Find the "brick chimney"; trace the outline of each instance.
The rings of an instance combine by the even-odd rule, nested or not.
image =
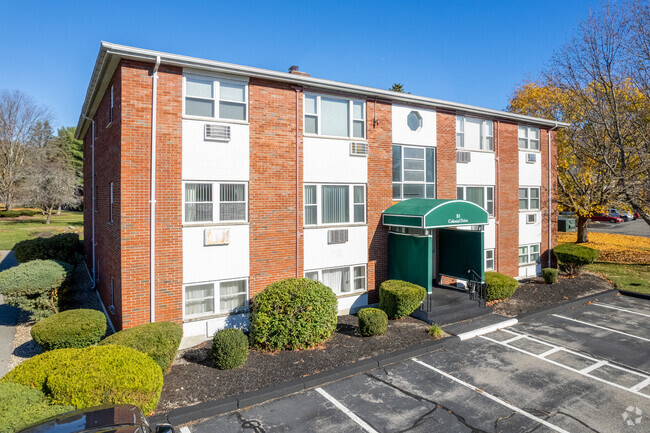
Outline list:
[[[310,75],[311,74],[299,71],[299,66],[295,65],[294,65],[289,68],[289,73],[293,74],[298,75],[309,77]]]

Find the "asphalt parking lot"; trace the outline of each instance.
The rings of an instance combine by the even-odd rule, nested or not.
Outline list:
[[[181,433],[224,432],[432,432],[514,432],[587,432],[650,431],[650,301],[611,294],[590,303],[586,303],[455,344],[446,346],[433,352],[285,397],[183,427]]]
[[[599,222],[593,222],[589,224],[589,229],[596,232],[628,235],[646,237],[650,237],[650,226],[641,219],[637,219],[637,220],[619,223]]]

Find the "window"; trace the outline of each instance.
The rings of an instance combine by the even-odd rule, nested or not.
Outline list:
[[[485,271],[494,270],[494,249],[487,249],[489,250],[485,250],[485,263],[484,265]]]
[[[114,186],[113,182],[110,182],[109,191],[110,208],[109,211],[109,222],[113,224],[113,219],[114,199]]]
[[[540,210],[540,187],[520,187],[519,190],[519,210]]]
[[[187,223],[207,223],[233,221],[243,222],[247,220],[247,185],[243,183],[218,183],[214,182],[196,183],[188,183],[184,183],[184,221]]]
[[[457,199],[469,201],[483,207],[492,218],[494,215],[494,186],[457,186]]]
[[[519,148],[521,149],[540,150],[540,132],[539,128],[530,127],[524,126],[519,126],[519,130],[518,134],[519,140]]]
[[[456,144],[457,148],[463,148],[477,150],[485,150],[494,151],[493,128],[493,121],[463,116],[456,116]]]
[[[533,244],[531,245],[519,246],[519,264],[522,265],[532,264],[538,262],[540,255],[540,244]]]
[[[418,111],[412,111],[408,114],[407,119],[407,124],[410,130],[415,132],[419,130],[422,126],[422,118]]]
[[[365,101],[323,96],[306,93],[304,99],[304,133],[328,136],[359,138],[364,139],[366,126],[365,115]]]
[[[413,147],[393,145],[393,200],[399,200],[413,198],[435,198],[435,180],[436,176],[435,165],[435,155],[436,149],[432,147]]]
[[[335,294],[341,294],[350,293],[356,291],[366,291],[366,265],[357,265],[355,266],[349,266],[319,270],[305,271],[305,278],[322,282],[326,286],[330,287]]]
[[[114,117],[114,90],[113,86],[111,86],[110,93],[110,99],[109,118],[109,125],[113,123]]]
[[[215,282],[210,282],[185,286],[185,317],[193,317],[241,311],[245,309],[247,305],[247,279],[234,280]]]
[[[324,225],[337,224],[364,223],[366,215],[366,196],[365,185],[305,185],[304,190],[304,199],[305,225]]]
[[[247,119],[247,87],[246,83],[234,81],[226,81],[208,77],[187,75],[185,78],[185,115],[220,119],[246,121]]]

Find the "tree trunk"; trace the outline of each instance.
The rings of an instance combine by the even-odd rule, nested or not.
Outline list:
[[[10,193],[7,193],[5,201],[5,206],[7,211],[9,211],[13,210],[13,208],[12,197]]]
[[[60,203],[58,206],[57,213],[57,215],[61,215],[61,213],[62,207]]]
[[[588,223],[590,219],[579,215],[577,223],[577,243],[585,243],[589,242],[588,237]]]
[[[51,216],[53,211],[53,208],[48,208],[46,212],[46,220],[45,224],[50,224],[51,220]]]

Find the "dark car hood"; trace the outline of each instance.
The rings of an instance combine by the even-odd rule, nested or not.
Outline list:
[[[133,432],[140,426],[148,426],[146,419],[138,408],[132,405],[122,405],[118,406],[102,406],[84,409],[66,413],[50,418],[23,430],[19,433],[71,433],[83,431],[127,433]]]

